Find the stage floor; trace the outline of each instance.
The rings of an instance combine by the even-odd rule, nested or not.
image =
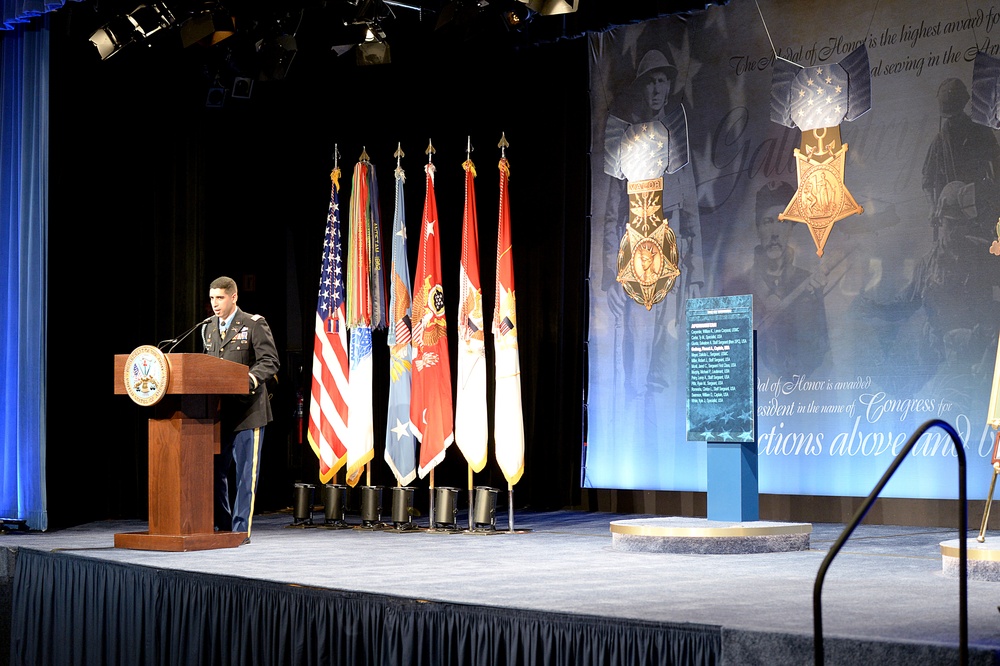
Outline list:
[[[496,535],[386,529],[294,527],[290,513],[263,514],[254,519],[251,542],[237,548],[187,552],[158,552],[114,548],[114,533],[145,530],[144,521],[99,522],[50,533],[11,533],[0,537],[0,543],[10,549],[30,548],[148,567],[233,576],[306,586],[447,602],[672,623],[689,623],[722,627],[724,663],[770,663],[812,663],[813,594],[816,575],[825,555],[845,527],[839,524],[813,524],[808,550],[772,553],[708,555],[619,551],[612,547],[611,521],[651,516],[574,512],[521,513],[514,516],[515,533],[507,533],[507,514],[498,511]],[[943,573],[940,543],[958,538],[954,529],[860,525],[827,572],[822,594],[824,644],[844,638],[888,663],[906,659],[935,646],[956,650],[959,643],[959,580]],[[1000,652],[1000,582],[968,580],[969,643],[974,663],[997,663]],[[772,652],[775,645],[784,645],[783,658]],[[458,527],[468,524],[466,515],[459,513]],[[887,645],[911,649],[892,651]]]

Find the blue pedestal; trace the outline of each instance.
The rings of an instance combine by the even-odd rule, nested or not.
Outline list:
[[[707,497],[707,518],[711,520],[741,522],[759,520],[759,505],[756,443],[707,442],[707,468],[708,474]]]

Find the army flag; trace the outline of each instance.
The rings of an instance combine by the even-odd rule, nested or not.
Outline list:
[[[352,182],[347,280],[347,322],[350,329],[349,357],[351,382],[348,400],[349,414],[347,448],[347,482],[350,487],[357,485],[364,466],[373,458],[374,450],[371,322],[372,317],[371,270],[371,236],[368,170],[371,164],[360,160],[355,167]]]
[[[307,438],[319,461],[319,478],[324,483],[328,483],[346,462],[347,450],[345,444],[347,433],[348,409],[346,399],[349,388],[349,369],[344,297],[344,275],[342,265],[339,201],[339,169],[334,169],[331,175],[332,185],[324,241],[315,325],[310,408]]]
[[[500,205],[498,233],[496,273],[496,298],[492,324],[495,354],[495,387],[494,434],[496,458],[502,472],[511,486],[517,483],[523,474],[524,464],[524,439],[517,335],[513,265],[511,250],[511,237],[508,183],[509,177],[509,164],[505,157],[499,163],[500,175]]]
[[[366,171],[367,187],[366,229],[369,237],[369,290],[371,301],[371,328],[376,329],[384,329],[387,324],[387,300],[385,282],[385,275],[382,252],[381,219],[378,188],[375,165],[368,162]]]
[[[392,254],[390,274],[390,296],[387,341],[390,351],[389,367],[390,373],[390,382],[384,458],[401,486],[408,484],[416,478],[416,441],[409,427],[411,388],[411,287],[407,254],[404,202],[405,173],[398,165],[395,174],[396,187],[392,243]]]
[[[459,282],[457,383],[455,407],[455,440],[474,473],[484,469],[487,459],[488,431],[486,384],[485,334],[479,261],[478,230],[474,184],[475,168],[470,158],[462,164],[465,171],[465,197]]]
[[[421,223],[421,231],[412,305],[412,346],[413,360],[410,426],[420,443],[418,474],[422,479],[444,459],[446,449],[454,441],[451,381],[446,318],[441,276],[439,230],[434,187],[434,165],[429,162],[425,168],[426,193]]]

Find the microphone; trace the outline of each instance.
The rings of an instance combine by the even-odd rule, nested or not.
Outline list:
[[[204,325],[210,323],[213,318],[214,317],[210,316],[196,324],[177,338],[162,341],[157,347],[160,348],[166,344],[172,343],[165,353],[169,353],[185,339],[199,327]]]

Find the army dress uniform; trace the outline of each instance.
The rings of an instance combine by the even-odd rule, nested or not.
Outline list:
[[[222,396],[220,407],[222,438],[220,452],[215,461],[215,520],[218,530],[246,531],[250,535],[254,501],[260,467],[260,456],[265,425],[273,420],[267,384],[279,371],[279,359],[271,331],[264,316],[245,313],[237,307],[223,337],[220,333],[219,317],[213,317],[203,332],[205,353],[248,366],[249,395]],[[228,472],[234,464],[237,487],[234,500],[230,508]]]

